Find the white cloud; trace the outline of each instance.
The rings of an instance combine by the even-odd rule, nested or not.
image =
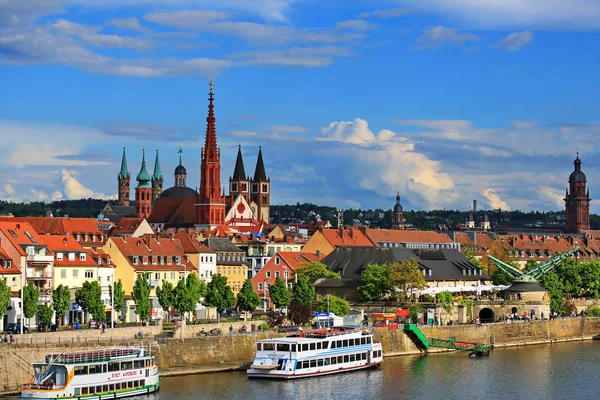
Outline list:
[[[415,9],[407,8],[392,8],[390,9],[379,9],[367,12],[364,12],[358,15],[357,18],[360,19],[372,17],[388,18],[393,17],[402,16],[415,13],[416,11]]]
[[[372,24],[364,20],[357,19],[355,20],[350,20],[337,22],[335,25],[336,28],[343,29],[347,29],[361,31],[367,31],[376,27]]]
[[[246,52],[233,53],[228,56],[234,59],[238,59],[236,65],[255,65],[264,66],[268,65],[281,66],[314,67],[319,67],[331,65],[337,57],[347,57],[355,55],[348,47],[342,46],[321,46],[319,47],[295,47],[285,50],[274,49],[268,50],[258,50]]]
[[[546,186],[543,186],[537,190],[542,198],[543,199],[549,201],[553,205],[557,207],[557,209],[562,209],[565,207],[564,196],[565,192],[558,189]]]
[[[513,126],[518,129],[525,129],[525,130],[538,128],[537,127],[537,121],[525,120],[512,120],[510,121]]]
[[[52,201],[58,201],[63,199],[63,194],[61,192],[57,190],[52,193]]]
[[[503,49],[509,51],[515,51],[527,45],[532,42],[534,36],[533,32],[526,31],[520,32],[512,33],[505,37],[501,39],[492,45],[493,48],[498,48]]]
[[[16,190],[11,184],[8,184],[4,185],[4,191],[7,195],[12,196],[16,194]]]
[[[63,184],[65,194],[67,198],[71,200],[76,199],[82,199],[89,198],[102,199],[113,198],[116,196],[107,196],[101,193],[96,192],[93,190],[86,187],[75,178],[73,171],[62,169],[61,172],[61,180]]]
[[[228,19],[230,15],[224,12],[197,10],[182,10],[165,13],[152,13],[144,16],[145,20],[159,24],[169,26],[194,30],[202,30],[202,27],[211,22],[215,21]]]
[[[462,46],[468,43],[473,43],[477,42],[481,39],[478,35],[471,33],[460,33],[454,29],[442,26],[438,26],[427,29],[421,36],[419,36],[416,40],[417,45],[416,50],[429,49],[434,49],[446,45]]]
[[[136,17],[129,17],[127,18],[113,18],[109,21],[111,25],[124,30],[130,30],[140,32],[145,32],[149,29],[144,28]]]
[[[494,209],[510,210],[510,207],[508,203],[502,200],[495,190],[488,188],[489,189],[484,189],[481,194],[485,197],[486,197],[489,202],[490,207]]]

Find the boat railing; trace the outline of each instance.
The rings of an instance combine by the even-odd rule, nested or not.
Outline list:
[[[64,364],[97,362],[108,361],[115,358],[138,357],[143,355],[143,348],[120,348],[118,349],[103,349],[91,351],[67,353],[52,353],[45,356],[46,363],[60,363]]]
[[[22,386],[22,389],[47,390],[54,390],[63,389],[67,386],[65,385],[53,384],[48,383],[45,383],[41,384],[27,384]]]

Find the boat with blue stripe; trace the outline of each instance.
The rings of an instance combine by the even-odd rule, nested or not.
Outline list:
[[[382,344],[374,341],[370,331],[357,329],[334,328],[330,329],[313,330],[297,333],[286,337],[261,340],[256,341],[256,355],[247,372],[248,378],[269,378],[290,379],[332,374],[369,368],[378,367],[383,360]]]

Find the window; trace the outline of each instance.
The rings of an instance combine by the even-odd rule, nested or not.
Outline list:
[[[237,192],[238,190],[238,184],[234,182],[231,185],[231,191],[233,192]]]
[[[84,274],[85,274],[85,278],[90,279],[92,279],[94,276],[94,271],[92,270],[86,270]]]
[[[279,265],[280,263],[280,259],[279,257],[275,257],[275,265]]]
[[[266,278],[271,278],[271,271],[266,271]]]
[[[176,278],[176,274],[173,272],[171,272],[170,277],[171,280],[174,280]]]
[[[72,277],[74,278],[78,278],[78,270],[76,269],[75,268],[72,272]]]
[[[132,263],[135,265],[139,264],[138,263],[138,258],[137,256],[133,256],[132,259]]]
[[[275,271],[275,277],[278,278],[280,277],[280,272],[279,271]]]
[[[58,261],[62,261],[63,259],[63,253],[61,252],[57,252],[56,255],[56,260]]]
[[[86,261],[86,255],[88,254],[84,253],[80,253],[79,256],[80,261]]]
[[[258,291],[262,291],[263,289],[263,285],[262,283],[258,283]]]
[[[252,184],[252,193],[257,193],[258,191],[258,184]]]
[[[61,278],[63,278],[63,279],[67,277],[67,270],[65,269],[61,269]]]
[[[70,261],[74,261],[75,259],[75,253],[70,253],[72,252],[68,253],[68,260]]]
[[[288,277],[288,271],[285,271],[284,274],[284,278],[287,279]]]
[[[262,184],[262,192],[264,193],[268,192],[268,185],[266,184]],[[264,195],[263,197],[265,197]]]
[[[35,251],[33,246],[28,246],[26,249],[26,254],[29,255],[34,255]]]

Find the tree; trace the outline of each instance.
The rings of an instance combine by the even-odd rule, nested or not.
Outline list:
[[[169,312],[169,307],[173,306],[175,299],[174,291],[174,287],[172,283],[166,280],[162,280],[162,285],[156,288],[156,293],[159,303],[165,312]]]
[[[146,273],[141,273],[135,281],[132,293],[132,298],[134,299],[136,306],[135,312],[138,316],[142,322],[149,320],[151,311],[151,307],[149,298],[151,289],[148,280]]]
[[[38,314],[40,321],[47,325],[47,326],[51,324],[52,322],[53,313],[54,313],[52,308],[46,304],[47,305],[39,305],[38,308]]]
[[[369,264],[363,272],[361,276],[361,284],[357,289],[359,298],[364,301],[371,301],[378,300],[391,291],[391,284],[388,273],[388,265]]]
[[[470,250],[471,249],[467,249],[464,254],[467,259],[473,264],[477,266],[483,270],[487,273],[489,272],[489,266],[485,265],[482,264],[479,258],[475,257]]]
[[[97,321],[104,321],[106,318],[105,305],[102,299],[102,290],[97,281],[85,281],[80,289],[77,289],[75,293],[75,299],[77,304],[86,312],[92,314],[93,319]]]
[[[217,309],[218,319],[220,322],[220,316],[223,311],[231,309],[235,300],[234,295],[229,285],[227,285],[227,277],[219,274],[214,274],[211,280],[207,285],[207,289],[204,302],[204,306],[213,307]]]
[[[63,319],[69,309],[71,300],[71,295],[70,291],[67,286],[60,284],[54,291],[52,295],[52,307],[55,313],[59,328],[62,327]]]
[[[328,295],[323,297],[322,297],[317,306],[317,311],[325,312],[328,311],[335,314],[337,316],[343,316],[347,315],[350,310],[350,305],[347,300],[338,297],[333,295]]]
[[[253,289],[252,282],[246,278],[241,289],[237,296],[237,307],[240,311],[247,312],[251,312],[255,310],[260,304],[261,300],[258,295]],[[246,320],[246,313],[243,318]]]
[[[539,263],[534,260],[531,259],[527,261],[525,266],[523,270],[526,271],[530,271],[538,265],[538,264]]]
[[[186,279],[181,279],[178,283],[174,290],[174,304],[173,304],[180,314],[190,313],[194,311],[201,297],[200,288],[200,281],[196,274],[190,273]]]
[[[564,302],[564,298],[563,285],[558,276],[555,272],[550,272],[545,274],[541,277],[540,282],[541,286],[548,290],[550,298],[550,308],[552,312],[562,312]]]
[[[40,295],[40,290],[38,287],[34,286],[32,282],[29,282],[29,284],[23,288],[23,313],[25,317],[29,319],[35,316],[38,310],[38,303]]]
[[[492,274],[491,275],[492,283],[495,285],[502,285],[506,286],[511,285],[512,281],[512,280],[511,276],[499,268],[496,268]]]
[[[292,290],[292,295],[291,302],[298,304],[309,306],[312,306],[315,296],[315,288],[309,285],[309,278],[305,276],[306,277],[299,278],[297,282],[293,285]]]
[[[124,308],[125,304],[125,293],[123,289],[122,281],[119,279],[114,286],[114,300],[110,298],[114,305],[114,309],[118,314]],[[111,286],[110,289],[110,296],[112,296],[113,291]]]
[[[453,302],[453,296],[451,292],[449,291],[443,291],[445,292],[441,292],[436,295],[437,300],[443,307],[446,312],[450,312]]]
[[[8,286],[5,279],[0,279],[0,315],[2,315],[6,314],[7,310],[11,303],[12,292],[10,288]]]
[[[296,325],[303,325],[310,321],[313,317],[312,308],[310,305],[302,304],[297,302],[293,301],[288,305],[288,318]]]
[[[600,298],[600,263],[597,261],[587,261],[580,264],[579,274],[581,278],[581,284],[582,282],[581,290],[582,294],[587,298]]]
[[[296,276],[299,278],[307,276],[309,280],[309,284],[314,284],[317,280],[322,278],[329,279],[339,279],[341,278],[340,274],[329,270],[325,264],[318,262],[310,262],[305,264],[300,268],[296,270]]]
[[[414,290],[419,290],[426,287],[426,281],[415,259],[409,259],[411,260],[406,260],[399,263],[395,262],[388,266],[388,272],[391,286],[398,291],[399,300],[407,300],[407,292],[411,292]]]
[[[285,283],[281,278],[277,277],[274,284],[269,287],[269,293],[270,297],[274,304],[276,309],[286,308],[289,304],[291,300],[290,292]]]

